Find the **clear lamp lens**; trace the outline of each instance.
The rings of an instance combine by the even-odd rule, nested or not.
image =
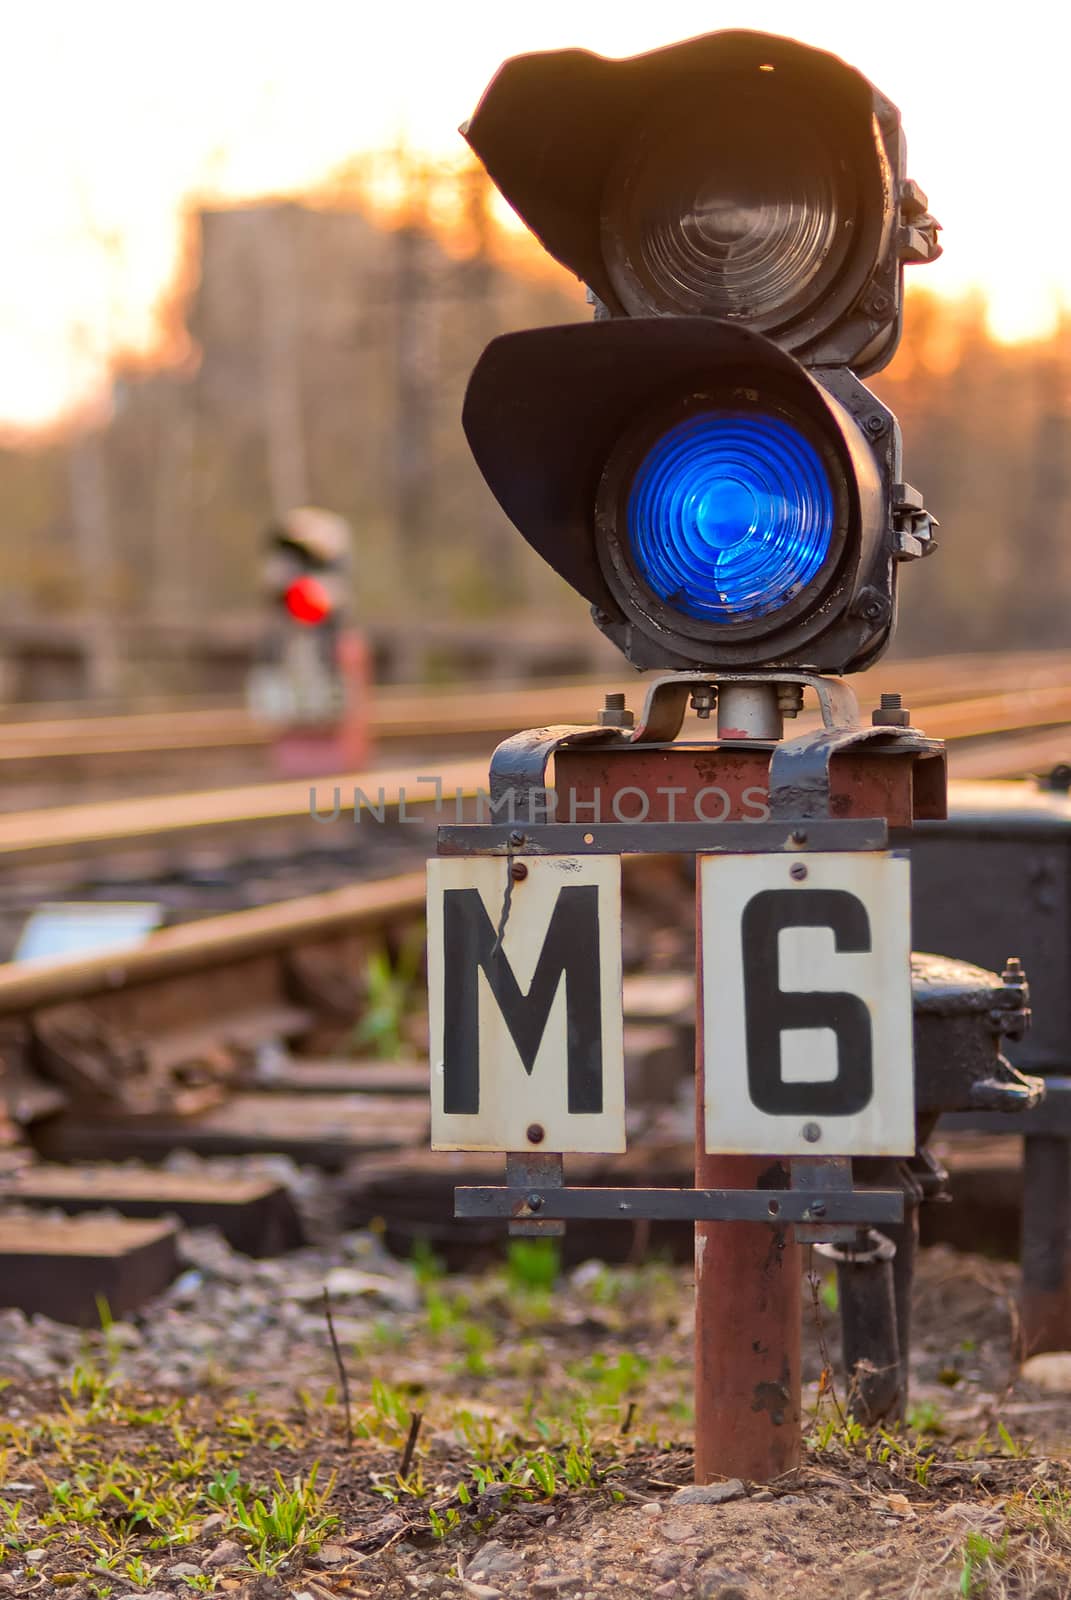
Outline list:
[[[603,248],[609,276],[629,314],[657,312],[704,314],[761,327],[779,326],[816,302],[840,271],[850,246],[854,222],[846,178],[814,106],[807,112],[771,97],[775,74],[758,87],[742,86],[672,108],[627,146],[609,178],[604,195],[602,222]]]
[[[627,504],[628,540],[635,568],[650,590],[665,604],[691,618],[726,625],[764,617],[790,602],[820,571],[830,554],[835,520],[834,498],[829,476],[813,444],[794,425],[775,415],[722,410],[699,413],[671,428],[646,454],[632,481]]]

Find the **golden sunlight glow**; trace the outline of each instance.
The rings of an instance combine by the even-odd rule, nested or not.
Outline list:
[[[793,35],[836,52],[868,74],[902,109],[915,175],[944,226],[945,256],[915,279],[949,297],[980,287],[996,337],[1017,340],[1047,335],[1071,297],[1071,226],[1060,162],[1067,90],[1063,78],[1068,26],[1058,8],[1027,0],[994,27],[975,7],[910,0],[890,9],[841,0],[658,1],[544,1],[534,8],[503,0],[385,5],[378,0],[186,0],[180,7],[161,0],[38,0],[5,10],[0,122],[5,154],[6,241],[0,261],[0,421],[33,426],[100,399],[115,351],[153,352],[161,344],[161,311],[178,266],[184,211],[196,203],[292,192],[317,184],[357,152],[398,143],[442,158],[461,150],[456,130],[502,58],[522,51],[577,45],[609,55],[628,55],[714,28],[747,26]]]

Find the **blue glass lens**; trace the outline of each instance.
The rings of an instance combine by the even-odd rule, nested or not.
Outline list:
[[[792,425],[778,416],[713,409],[693,416],[670,429],[648,452],[633,479],[627,506],[628,537],[637,570],[652,591],[669,606],[693,618],[720,624],[760,618],[782,607],[816,576],[830,553],[835,517],[834,498],[829,476],[813,444]]]

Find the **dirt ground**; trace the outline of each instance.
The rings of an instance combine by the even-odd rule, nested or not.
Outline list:
[[[804,1290],[807,1459],[799,1471],[771,1485],[717,1485],[722,1503],[690,1503],[691,1285],[687,1271],[657,1262],[616,1268],[592,1261],[556,1279],[552,1260],[534,1250],[479,1276],[444,1276],[427,1257],[414,1265],[412,1306],[360,1321],[335,1304],[336,1355],[327,1322],[268,1369],[229,1362],[225,1332],[196,1383],[166,1392],[124,1376],[124,1328],[91,1336],[62,1382],[11,1381],[0,1397],[0,1594],[93,1597],[211,1593],[253,1597],[452,1596],[459,1600],[657,1596],[661,1600],[891,1600],[895,1597],[1071,1596],[1071,1395],[1044,1393],[1016,1378],[1013,1356],[1015,1269],[940,1248],[923,1253],[918,1277],[912,1403],[906,1429],[868,1434],[852,1422],[842,1382],[831,1393],[822,1368],[838,1359],[832,1283]],[[340,1369],[350,1390],[348,1429]],[[155,1315],[187,1315],[171,1304]]]

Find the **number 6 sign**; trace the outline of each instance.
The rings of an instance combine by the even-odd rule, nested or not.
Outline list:
[[[810,1155],[912,1154],[915,1146],[908,860],[895,854],[847,853],[709,856],[700,859],[707,1151]]]

